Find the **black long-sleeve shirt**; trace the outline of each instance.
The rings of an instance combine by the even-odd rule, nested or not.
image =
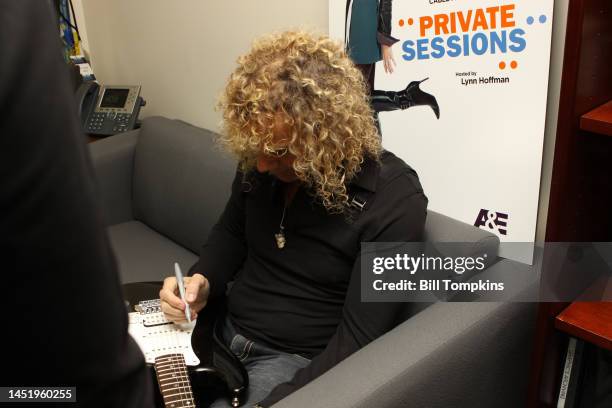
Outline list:
[[[287,209],[283,221],[286,246],[279,250],[274,235],[279,232],[284,205],[283,184],[271,176],[258,174],[245,177],[237,172],[232,188],[232,193],[224,212],[203,247],[200,259],[191,271],[206,275],[211,285],[211,297],[225,293],[227,282],[235,279],[228,296],[229,313],[238,331],[255,341],[259,340],[278,349],[313,358],[310,365],[298,371],[292,381],[277,386],[263,403],[264,407],[270,405],[312,380],[357,350],[402,322],[410,312],[410,307],[400,303],[365,303],[360,301],[360,242],[400,242],[421,240],[426,216],[427,201],[415,172],[392,153],[384,152],[379,163],[369,159],[365,161],[361,171],[349,187],[350,192],[366,202],[364,211],[355,208],[351,223],[345,214],[331,215],[304,190],[300,189]]]

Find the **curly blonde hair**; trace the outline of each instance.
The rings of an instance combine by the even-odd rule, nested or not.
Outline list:
[[[255,167],[257,156],[265,146],[270,146],[275,119],[280,114],[291,130],[288,151],[294,156],[293,169],[298,177],[331,213],[341,213],[350,205],[346,186],[360,170],[366,155],[378,161],[382,148],[369,103],[364,78],[346,54],[341,45],[326,37],[299,31],[291,31],[264,37],[255,42],[250,52],[238,59],[238,67],[231,75],[219,105],[223,112],[223,136],[219,139],[224,146],[238,157],[242,170],[249,171]]]

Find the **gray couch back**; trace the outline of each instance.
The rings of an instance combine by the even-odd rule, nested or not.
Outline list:
[[[193,126],[181,121],[158,117],[151,117],[144,120],[134,155],[133,186],[133,212],[134,218],[146,224],[158,232],[196,253],[204,242],[210,230],[220,215],[229,196],[231,184],[235,170],[235,165],[227,154],[223,153],[214,143],[215,134],[211,131]]]
[[[135,218],[179,244],[197,253],[222,211],[230,193],[230,188],[236,165],[214,142],[215,132],[193,126],[181,121],[158,117],[149,117],[143,123],[134,156],[133,191],[133,214]],[[493,261],[497,256],[499,240],[495,235],[429,210],[424,234],[429,243],[443,242],[462,242],[471,244],[462,246],[459,253],[447,254],[455,256],[468,256],[485,251]],[[445,248],[438,252],[448,252]]]

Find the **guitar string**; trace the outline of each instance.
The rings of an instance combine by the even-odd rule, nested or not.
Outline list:
[[[171,367],[171,371],[175,380],[176,389],[178,393],[182,406],[185,406],[184,402],[186,395],[184,389],[183,383],[179,367],[179,362],[177,357],[175,348],[171,338],[172,332],[168,327],[173,327],[174,323],[170,323],[172,324],[166,326],[164,338],[166,339],[167,346],[167,350],[171,351],[171,354],[169,355],[169,359]]]
[[[194,406],[193,402],[193,394],[188,374],[186,352],[182,352],[179,340],[179,334],[183,331],[174,328],[172,324],[159,326],[156,329],[161,336],[162,341],[158,343],[158,347],[165,346],[165,355],[168,355],[169,364],[171,371],[174,375],[176,388],[181,401],[187,400],[189,405]],[[163,317],[163,313],[159,315]],[[183,401],[180,405],[184,405]],[[172,330],[167,327],[172,327]]]
[[[160,357],[165,356],[164,361],[164,368],[169,369],[170,379],[169,377],[170,385],[170,389],[166,391],[166,397],[169,398],[174,392],[178,392],[179,400],[182,399],[181,391],[177,376],[175,363],[172,354],[171,343],[168,337],[168,333],[167,329],[168,325],[157,326],[160,328],[161,342],[163,346],[163,353]],[[168,406],[174,402],[169,400],[168,400]]]
[[[191,405],[190,390],[190,384],[186,366],[186,358],[183,352],[181,352],[178,334],[181,329],[174,327],[174,322],[170,326],[172,330],[168,329],[166,337],[171,344],[173,357],[171,359],[173,366],[173,372],[176,372],[178,383],[178,390],[182,400],[188,400]]]
[[[188,373],[187,360],[187,352],[181,350],[182,347],[180,342],[178,341],[178,337],[186,337],[182,335],[184,332],[182,328],[178,331],[173,332],[175,339],[176,344],[179,346],[179,353],[182,357],[183,362],[181,367],[182,367],[184,379],[186,386],[186,392],[187,396],[190,400],[190,404],[192,402],[193,398],[192,386],[191,386],[189,377]]]
[[[167,356],[164,360],[164,369],[170,369],[170,390],[166,390],[165,393],[162,390],[162,394],[165,398],[164,399],[165,404],[169,394],[173,392],[172,386],[177,384],[174,383],[175,372],[172,360],[169,354],[170,349],[169,348],[170,344],[166,336],[166,325],[157,326],[159,331],[161,340],[160,345],[162,349],[162,353],[159,357]],[[170,405],[172,402],[168,400],[166,405]],[[162,314],[158,316],[163,316]]]
[[[187,392],[191,403],[191,401],[195,402],[193,399],[193,388],[190,382],[187,363],[187,358],[188,348],[186,347],[181,347],[186,351],[181,351],[182,356],[183,354],[184,363],[183,368],[184,372],[185,380],[187,384]],[[175,332],[175,337],[179,336],[184,338],[185,337],[183,330],[179,331],[181,332]]]
[[[179,391],[183,400],[189,400],[189,379],[184,377],[184,370],[186,366],[186,362],[184,356],[180,351],[179,344],[177,336],[177,329],[173,328],[174,330],[170,331],[168,338],[173,337],[173,341],[174,347],[173,352],[173,358],[176,361],[177,373],[179,381]],[[181,356],[183,356],[183,361],[181,361]]]
[[[159,357],[166,356],[165,367],[170,369],[171,379],[170,379],[175,387],[173,391],[177,392],[179,398],[180,406],[185,406],[184,400],[187,395],[185,391],[181,377],[179,361],[176,356],[175,351],[177,343],[172,341],[171,336],[173,332],[168,328],[173,326],[173,322],[169,325],[163,325],[157,326],[161,338],[160,345],[163,349],[163,354]],[[163,317],[163,313],[157,316]],[[170,405],[173,402],[167,401]]]

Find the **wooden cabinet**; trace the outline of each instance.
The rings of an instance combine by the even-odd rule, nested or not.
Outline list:
[[[612,241],[612,143],[610,119],[612,95],[612,0],[569,0],[569,4],[559,109],[549,204],[546,237],[546,242],[577,242]],[[536,331],[533,347],[531,379],[527,407],[556,407],[561,371],[567,345],[567,335],[555,328],[556,317],[569,303],[542,303],[539,307]]]

